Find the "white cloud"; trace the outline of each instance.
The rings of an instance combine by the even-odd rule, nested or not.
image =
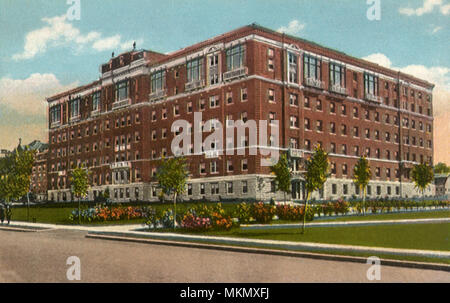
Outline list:
[[[120,35],[116,35],[107,38],[101,39],[95,42],[92,47],[97,50],[100,51],[109,50],[117,48],[120,45],[121,37]]]
[[[131,40],[121,43],[120,46],[121,50],[124,51],[131,50],[133,46],[133,43],[136,42],[136,48],[139,49],[141,45],[142,45],[144,40],[143,39],[140,39],[136,40]]]
[[[406,15],[409,16],[421,16],[425,14],[431,13],[434,10],[435,6],[439,8],[441,13],[445,15],[446,15],[450,14],[450,4],[445,4],[444,5],[443,0],[423,0],[423,5],[420,7],[415,9],[410,7],[403,7],[399,9],[400,14]]]
[[[441,13],[444,15],[450,15],[450,4],[445,4],[447,5],[442,5],[440,8]]]
[[[69,85],[62,85],[55,75],[50,73],[46,74],[35,73],[24,79],[15,79],[4,77],[0,79],[0,104],[8,108],[24,114],[33,115],[46,115],[46,103],[45,98],[57,93],[74,87],[78,85],[78,83],[73,83]]]
[[[305,24],[301,23],[297,20],[293,20],[291,21],[290,21],[287,27],[285,26],[280,27],[277,31],[283,33],[289,34],[292,35],[296,35],[300,33],[305,27]]]
[[[381,53],[375,53],[368,56],[361,58],[363,59],[380,65],[384,67],[389,68],[392,66],[392,63],[390,59],[385,55]]]
[[[86,34],[82,34],[78,28],[74,27],[72,23],[68,22],[66,14],[65,15],[48,18],[43,18],[42,20],[46,25],[38,29],[32,31],[26,34],[24,49],[21,53],[13,54],[13,60],[22,60],[31,59],[41,53],[45,53],[49,47],[68,46],[74,47],[77,51],[86,46],[91,46],[94,50],[99,51],[109,50],[120,47],[122,43],[120,34],[109,37],[102,37],[101,33],[94,31],[89,32]],[[143,39],[139,40],[143,43]]]

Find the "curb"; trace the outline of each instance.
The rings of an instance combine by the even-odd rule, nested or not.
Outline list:
[[[0,230],[5,231],[22,232],[37,232],[40,230],[36,229],[28,228],[12,227],[4,226],[0,226]]]
[[[292,251],[245,247],[211,244],[207,244],[185,241],[179,241],[145,238],[131,237],[124,234],[119,235],[96,232],[92,233],[89,233],[84,237],[89,238],[115,241],[128,242],[182,247],[202,249],[217,250],[244,253],[249,253],[290,257],[301,258],[307,258],[321,260],[360,263],[367,264],[367,258],[363,257],[353,256],[335,255],[319,253]],[[395,260],[389,259],[381,259],[381,265],[420,269],[445,271],[450,273],[450,265],[420,262]]]

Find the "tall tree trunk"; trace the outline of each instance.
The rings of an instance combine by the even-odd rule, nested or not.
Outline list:
[[[307,212],[308,202],[310,197],[310,193],[308,191],[305,203],[304,213],[303,215],[303,219],[302,234],[306,233],[305,232],[306,216]]]
[[[364,187],[363,190],[363,214],[365,217],[366,207],[365,203],[366,197],[366,187]]]
[[[81,198],[78,198],[78,225],[81,225]]]
[[[176,229],[176,221],[177,210],[176,206],[177,208],[176,204],[177,194],[175,191],[174,196],[174,218],[173,216],[174,229]]]

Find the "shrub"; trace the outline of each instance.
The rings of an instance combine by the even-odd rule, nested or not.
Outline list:
[[[239,223],[242,224],[247,224],[250,222],[251,218],[251,206],[243,202],[236,207],[235,214],[235,216],[239,219]]]
[[[342,198],[335,202],[334,206],[334,210],[336,214],[340,214],[339,213],[343,215],[347,213],[348,213],[349,209],[349,203],[345,201]]]
[[[270,205],[267,205],[262,202],[258,202],[260,203],[256,203],[252,204],[251,211],[252,216],[258,223],[265,224],[269,223],[272,221],[275,211],[274,207]]]
[[[212,227],[210,218],[200,217],[196,215],[195,211],[187,211],[189,212],[185,214],[181,223],[182,228],[194,231],[205,231],[211,228]]]
[[[155,209],[149,207],[145,209],[145,222],[144,222],[149,228],[154,229],[158,228],[158,227],[160,224],[160,219]]]
[[[293,221],[300,221],[302,217],[302,208],[298,206],[286,205],[278,205],[275,210],[275,214],[282,220]]]
[[[161,217],[161,218],[160,222],[163,228],[174,228],[174,213],[172,209],[167,209],[169,210],[164,211]]]

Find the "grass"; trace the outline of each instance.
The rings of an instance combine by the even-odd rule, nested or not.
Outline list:
[[[450,218],[450,210],[435,210],[431,211],[425,211],[398,213],[371,214],[364,216],[360,215],[336,217],[332,218],[324,217],[318,218],[314,221],[334,221],[338,222],[343,221],[357,221],[388,220],[416,219],[439,218]]]
[[[41,205],[34,205],[30,206],[29,217],[31,222],[35,217],[37,223],[45,223],[56,224],[73,225],[74,223],[68,219],[73,210],[78,208],[78,203],[74,202],[69,203],[60,203]],[[82,222],[83,225],[114,225],[137,224],[142,224],[145,219],[134,219],[132,220],[109,221],[93,222]],[[173,209],[173,203],[126,203],[122,206],[138,206],[136,207],[150,206],[160,212],[162,212],[170,208]],[[17,221],[27,221],[27,206],[20,206],[12,208],[12,220]],[[199,203],[179,203],[177,206],[177,212],[182,213]],[[226,212],[231,213],[237,203],[221,203]],[[95,206],[95,204],[90,204],[82,203],[80,208],[84,209]],[[207,204],[218,204],[213,202],[212,202]],[[113,206],[119,206],[118,204]]]
[[[450,251],[450,223],[424,223],[422,224],[411,224],[363,226],[319,227],[307,228],[305,234],[301,234],[301,228],[293,228],[262,230],[244,230],[236,228],[229,231],[209,231],[195,234],[200,235],[241,238],[270,240],[335,244],[396,248]],[[185,231],[177,231],[181,233],[190,233]],[[167,230],[167,232],[173,232],[173,230]]]

